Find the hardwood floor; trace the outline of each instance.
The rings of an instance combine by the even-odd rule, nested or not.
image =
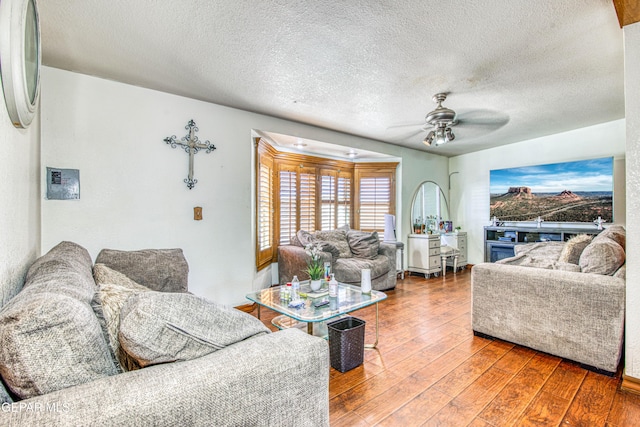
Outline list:
[[[348,372],[330,371],[330,417],[332,426],[516,426],[527,425],[550,426],[640,426],[640,396],[619,390],[620,374],[612,378],[583,369],[577,364],[546,354],[498,340],[491,340],[473,336],[470,323],[470,269],[455,275],[450,272],[445,277],[427,279],[417,276],[405,277],[380,305],[380,341],[377,350],[365,350],[365,364]],[[373,306],[352,314],[366,321],[366,342],[374,342],[375,312]],[[263,308],[262,319],[271,328],[272,311]]]

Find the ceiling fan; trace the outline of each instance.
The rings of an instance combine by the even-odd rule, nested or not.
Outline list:
[[[453,141],[456,137],[452,129],[453,126],[461,125],[456,133],[462,132],[464,139],[472,139],[497,129],[505,125],[509,122],[509,116],[503,113],[494,110],[480,109],[468,110],[460,114],[442,105],[447,98],[448,93],[437,93],[432,98],[437,105],[435,109],[429,112],[425,117],[424,122],[402,125],[391,126],[391,127],[420,126],[418,130],[412,132],[403,138],[411,138],[419,133],[427,132],[426,136],[422,142],[427,146],[436,147],[447,143]]]
[[[454,140],[455,136],[452,131],[451,127],[457,124],[455,111],[454,111],[441,105],[447,98],[447,93],[438,93],[431,98],[438,104],[436,108],[425,116],[425,122],[433,127],[422,142],[429,147],[433,145],[438,146]]]

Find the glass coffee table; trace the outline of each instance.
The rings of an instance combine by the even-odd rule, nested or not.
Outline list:
[[[379,315],[378,303],[387,298],[386,294],[380,291],[372,290],[370,294],[362,293],[360,287],[346,284],[338,283],[338,297],[329,297],[326,283],[319,291],[313,292],[310,288],[309,281],[301,282],[300,294],[304,305],[299,308],[288,307],[288,301],[280,301],[280,288],[276,286],[246,295],[246,298],[258,304],[258,319],[261,314],[260,310],[262,305],[282,315],[273,318],[272,323],[277,327],[281,329],[293,327],[306,327],[308,334],[321,336],[326,338],[326,322],[371,305],[376,304],[376,336],[374,344],[365,344],[365,348],[375,348],[378,343]],[[318,307],[314,304],[321,303],[327,301],[329,303]]]

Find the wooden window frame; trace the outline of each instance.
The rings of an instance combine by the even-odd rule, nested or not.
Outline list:
[[[356,163],[294,153],[278,152],[267,142],[259,138],[256,141],[256,264],[258,271],[273,262],[277,262],[277,248],[280,244],[281,236],[280,217],[281,213],[280,186],[280,172],[285,170],[290,172],[297,171],[296,188],[296,207],[295,228],[299,229],[301,219],[300,200],[300,172],[315,175],[315,185],[314,216],[315,230],[322,230],[322,176],[333,176],[333,189],[334,193],[332,219],[334,225],[340,225],[338,191],[341,180],[346,180],[349,184],[348,204],[349,208],[348,222],[351,228],[358,229],[360,224],[359,211],[360,198],[359,191],[359,185],[361,177],[381,176],[390,177],[390,199],[389,213],[395,214],[395,175],[398,162],[372,163]],[[273,207],[269,221],[270,227],[271,247],[260,250],[260,209],[261,205],[260,196],[260,168],[262,164],[270,165],[272,174],[271,181],[271,203]]]
[[[271,264],[276,253],[275,226],[274,218],[275,212],[274,187],[274,157],[275,151],[269,144],[260,144],[258,140],[256,144],[255,170],[256,176],[256,266],[258,271]],[[262,177],[261,170],[262,165],[267,167],[270,172],[268,204],[267,211],[269,216],[267,220],[269,227],[268,231],[270,244],[266,247],[262,248],[261,233],[261,209],[262,205],[261,190]]]

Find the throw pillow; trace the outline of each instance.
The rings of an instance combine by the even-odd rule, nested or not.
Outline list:
[[[290,245],[295,246],[301,247],[303,246],[299,240],[296,234],[295,234],[291,237],[290,244]]]
[[[136,282],[152,290],[166,292],[188,292],[188,264],[181,249],[152,249],[133,251],[126,251],[103,249],[98,255],[95,262],[104,264],[108,267],[122,273]]]
[[[127,371],[139,369],[137,362],[126,353],[120,346],[118,338],[118,334],[120,323],[120,314],[122,307],[129,298],[143,292],[151,292],[148,288],[138,284],[123,274],[109,268],[103,264],[96,264],[94,267],[94,276],[99,288],[94,297],[93,306],[96,315],[100,321],[114,356],[119,364],[122,371]]]
[[[612,275],[625,261],[625,251],[618,243],[611,239],[604,237],[605,238],[595,239],[585,248],[580,257],[579,264],[583,273],[593,273],[605,275]]]
[[[304,247],[308,246],[310,244],[315,243],[316,240],[314,236],[310,233],[304,230],[299,230],[296,234],[297,239],[301,246]]]
[[[605,230],[598,234],[594,239],[595,240],[604,238],[608,238],[617,242],[624,250],[626,247],[626,232],[624,227],[620,225],[610,225],[609,227],[605,228]]]
[[[239,341],[270,332],[258,319],[246,313],[207,300],[190,294],[172,294],[152,292],[139,294],[129,299],[122,309],[119,336],[121,346],[143,367],[160,363],[189,360],[203,356]]]
[[[337,259],[340,255],[340,253],[336,246],[329,242],[325,241],[317,241],[316,243],[320,248],[323,252],[327,252],[331,253],[332,257],[333,260]]]
[[[339,258],[349,258],[354,257],[350,249],[345,230],[339,229],[338,230],[334,230],[316,231],[314,235],[315,239],[323,241],[327,241],[337,248],[339,253]]]
[[[371,233],[354,230],[347,231],[347,237],[351,252],[358,258],[373,259],[377,257],[379,252],[380,244],[378,233],[374,231]]]
[[[593,237],[589,235],[585,234],[581,234],[572,237],[566,242],[562,250],[558,259],[559,262],[564,263],[578,264],[579,262],[580,256],[589,243],[592,241]]]
[[[23,289],[0,310],[0,375],[13,397],[24,399],[92,381],[118,373],[100,324],[90,305],[96,286],[93,278],[91,257],[86,249],[71,242],[62,242],[34,262],[28,271]]]

